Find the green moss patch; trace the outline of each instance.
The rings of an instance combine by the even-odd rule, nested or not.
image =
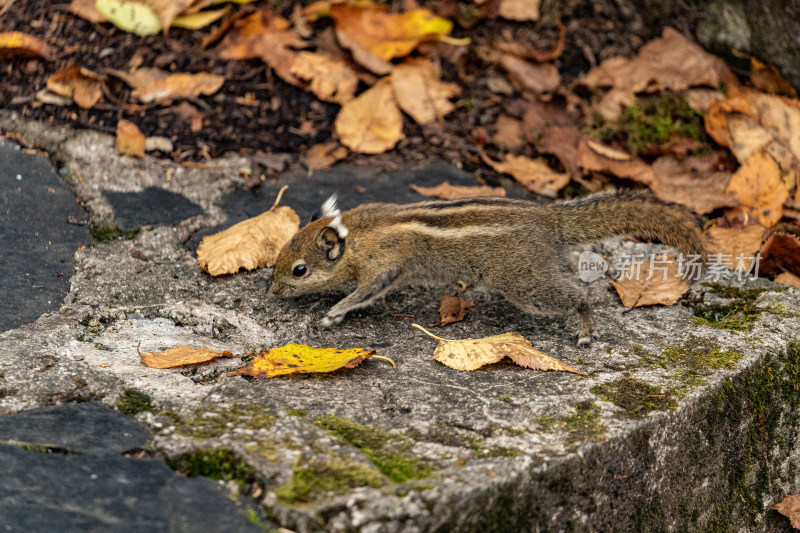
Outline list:
[[[711,339],[696,338],[686,347],[682,347],[667,345],[663,352],[664,358],[671,363],[683,365],[694,371],[702,371],[706,369],[733,369],[743,356],[740,352],[729,350],[723,350],[714,344]]]
[[[275,416],[270,414],[270,409],[259,406],[227,406],[215,405],[195,412],[187,416],[179,414],[173,411],[163,411],[157,414],[168,418],[176,434],[191,437],[197,439],[207,439],[217,437],[230,432],[234,428],[241,428],[258,430],[263,428],[267,429],[271,427],[275,420]]]
[[[129,240],[133,240],[139,234],[139,229],[124,231],[111,227],[105,226],[101,226],[99,227],[95,227],[90,230],[91,235],[97,242],[102,243],[108,242],[122,238]]]
[[[705,304],[699,305],[695,308],[693,320],[695,324],[708,326],[720,329],[727,329],[741,331],[749,331],[758,319],[760,314],[763,310],[759,309],[755,304],[756,299],[768,289],[762,288],[740,289],[740,288],[718,285],[711,285],[708,290],[722,298],[733,299],[730,303],[709,305]]]
[[[594,403],[589,401],[585,401],[574,404],[575,413],[561,417],[553,417],[549,415],[541,415],[536,421],[543,427],[549,430],[567,431],[566,438],[567,442],[587,441],[598,442],[605,439],[605,428],[597,419],[598,410]]]
[[[677,405],[671,390],[663,390],[647,383],[630,377],[623,377],[611,382],[598,385],[592,388],[591,392],[606,401],[611,402],[625,410],[628,415],[634,417],[640,417],[652,411],[674,409]]]
[[[231,451],[227,449],[216,449],[214,450],[199,450],[171,459],[166,459],[167,464],[174,470],[190,477],[203,476],[218,480],[228,481],[233,480],[245,484],[251,484],[255,479],[255,471]]]
[[[135,389],[126,389],[118,400],[116,405],[118,410],[124,414],[130,416],[132,416],[141,412],[152,412],[153,408],[151,398],[146,394]]]
[[[317,426],[328,431],[356,448],[375,465],[378,470],[394,482],[400,483],[429,476],[433,469],[412,455],[404,453],[389,452],[384,449],[387,444],[392,438],[379,429],[362,425],[352,420],[332,415],[328,415],[321,417],[317,417],[312,421]]]
[[[336,458],[331,458],[327,460],[315,460],[305,464],[297,464],[293,469],[292,477],[289,482],[275,489],[278,498],[288,503],[298,503],[311,501],[314,497],[328,492],[339,491],[365,486],[378,487],[383,485],[384,481],[380,473],[360,463],[349,462]]]

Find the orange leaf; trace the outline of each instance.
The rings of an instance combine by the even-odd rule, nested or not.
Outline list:
[[[309,52],[302,51],[297,53],[290,68],[291,74],[302,80],[309,82],[309,89],[321,100],[343,104],[353,99],[359,80],[357,75],[345,62],[331,59],[323,55]]]
[[[334,163],[347,156],[348,150],[334,141],[323,143],[312,146],[306,155],[306,160],[310,169],[314,170],[318,170],[330,167]]]
[[[434,187],[422,187],[412,184],[409,185],[411,189],[424,196],[430,196],[449,200],[453,199],[477,197],[490,196],[498,196],[502,197],[506,196],[506,192],[504,188],[500,187],[480,186],[457,186],[451,185],[446,181]]]
[[[655,178],[651,167],[641,159],[635,158],[626,152],[607,146],[595,141],[583,139],[578,146],[578,165],[585,171],[605,172],[623,178],[631,179],[647,185],[651,184]]]
[[[135,124],[126,120],[120,120],[117,127],[116,136],[118,150],[121,154],[138,157],[144,157],[146,140],[145,137]]]
[[[450,295],[444,295],[441,300],[439,310],[441,321],[438,325],[442,327],[448,324],[460,321],[464,319],[466,315],[467,309],[473,307],[475,303],[467,301],[463,298]]]
[[[645,261],[638,264],[628,265],[628,270],[616,281],[610,281],[611,285],[616,289],[624,306],[631,308],[658,304],[673,305],[689,290],[689,282],[679,274],[679,268],[674,258],[661,255],[651,262]]]
[[[774,232],[767,240],[760,251],[761,256],[760,273],[767,275],[777,275],[784,272],[788,272],[796,276],[800,276],[800,238],[793,234],[781,232]]]
[[[800,530],[800,495],[794,494],[786,497],[779,503],[765,508],[777,511],[790,519],[790,523],[795,530]]]
[[[715,153],[710,155],[689,157],[682,160],[671,156],[663,156],[657,159],[652,165],[653,181],[650,186],[658,198],[666,202],[676,202],[687,206],[699,214],[706,214],[720,207],[733,207],[739,204],[738,199],[735,195],[726,193],[726,189],[731,178],[731,172],[726,170],[718,170],[719,158]]]
[[[54,93],[71,98],[76,104],[85,109],[91,108],[99,101],[103,94],[103,81],[102,77],[91,71],[77,66],[73,66],[60,70],[49,77],[47,81],[47,88]]]
[[[292,343],[285,346],[273,349],[260,354],[247,366],[227,374],[229,376],[249,376],[257,378],[270,378],[275,376],[302,373],[332,372],[342,368],[354,368],[367,358],[374,357],[389,360],[396,369],[394,362],[381,356],[376,356],[374,350],[370,351],[359,348],[340,350],[332,348],[317,348]]]
[[[726,189],[726,193],[735,194],[738,198],[742,206],[746,207],[753,216],[757,217],[760,223],[767,227],[773,226],[781,219],[783,212],[783,203],[788,197],[789,193],[781,178],[780,168],[771,157],[762,152],[758,152],[749,157],[733,175]]]
[[[761,247],[765,228],[758,224],[742,228],[722,228],[716,225],[707,230],[705,234],[709,237],[706,247],[709,253],[720,254],[725,257],[729,256],[733,267],[737,268],[739,257],[748,258],[754,258]],[[749,272],[752,266],[752,260],[743,262],[742,266]]]
[[[335,129],[341,143],[357,153],[377,154],[384,152],[392,148],[402,137],[402,115],[395,102],[390,79],[383,78],[372,87],[353,100],[343,105],[335,121]]]
[[[413,58],[405,61],[393,69],[391,76],[392,85],[395,97],[401,109],[407,113],[419,124],[428,124],[445,116],[455,109],[455,105],[449,100],[462,92],[459,85],[452,83],[445,83],[441,81],[438,69],[431,60],[420,58]]]
[[[549,167],[544,158],[531,159],[523,156],[518,156],[511,154],[506,154],[504,161],[495,161],[488,157],[484,152],[480,151],[481,156],[485,163],[498,172],[510,174],[520,183],[530,190],[538,194],[551,197],[556,197],[559,190],[568,184],[570,180],[569,174],[558,172]]]
[[[171,348],[161,352],[148,352],[142,353],[137,345],[137,352],[145,365],[152,368],[164,369],[175,368],[204,363],[220,357],[237,357],[228,351],[215,351],[205,347],[196,348],[188,346],[180,346]]]
[[[22,32],[0,32],[0,59],[11,57],[40,57],[48,61],[52,61],[56,58],[57,50],[37,38]]]

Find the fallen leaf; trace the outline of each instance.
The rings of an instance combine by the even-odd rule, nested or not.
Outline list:
[[[511,154],[506,154],[504,161],[498,162],[488,157],[483,151],[479,151],[484,162],[498,172],[510,174],[520,183],[533,192],[550,197],[556,197],[559,190],[566,186],[570,180],[569,174],[558,172],[549,167],[544,158],[531,159],[523,156],[518,156]]]
[[[558,24],[559,36],[555,44],[549,49],[542,50],[534,47],[526,43],[513,40],[500,39],[493,41],[492,48],[500,52],[508,53],[522,58],[529,59],[542,63],[555,60],[561,56],[565,45],[567,30],[564,24]]]
[[[12,57],[40,57],[48,61],[53,61],[57,55],[57,49],[45,43],[37,38],[22,32],[0,32],[0,59]]]
[[[392,148],[402,137],[402,128],[403,122],[402,115],[395,102],[391,82],[388,78],[383,78],[372,87],[353,100],[343,105],[335,121],[335,129],[341,143],[355,152],[373,154],[381,153]]]
[[[498,11],[500,17],[510,20],[521,21],[535,21],[539,19],[539,10],[541,0],[501,0]]]
[[[719,170],[719,158],[715,153],[703,156],[695,156],[680,160],[672,156],[664,156],[657,159],[652,165],[653,180],[650,186],[659,199],[666,202],[675,202],[689,207],[698,214],[706,214],[718,208],[738,206],[739,200],[735,195],[726,193],[726,189],[731,178],[731,172],[724,170]]]
[[[176,368],[204,363],[220,357],[237,357],[228,351],[216,351],[206,347],[202,347],[196,348],[188,346],[180,346],[171,348],[161,352],[148,352],[142,353],[139,349],[141,342],[137,348],[137,352],[145,365],[152,368],[163,369]]]
[[[688,40],[680,32],[666,26],[663,31],[662,36],[645,44],[633,60],[615,56],[593,69],[580,82],[591,87],[614,87],[632,92],[655,92],[664,90],[679,91],[695,86],[708,86],[717,89],[721,83],[736,84],[735,78],[727,68],[722,60],[708,53],[698,45]]]
[[[779,503],[765,508],[777,511],[790,519],[790,523],[795,530],[800,530],[800,494],[794,494],[786,497]]]
[[[202,128],[204,115],[195,107],[185,101],[169,109],[178,116],[184,119],[188,119],[190,122],[190,131],[195,132],[200,131]]]
[[[319,98],[325,101],[344,104],[353,99],[359,82],[358,75],[343,61],[337,61],[320,54],[302,51],[297,53],[290,69],[291,74],[304,81],[309,83],[309,89]]]
[[[411,58],[394,68],[390,77],[395,97],[401,109],[407,113],[419,124],[428,124],[445,116],[455,109],[455,105],[449,100],[462,93],[459,84],[442,82],[437,68],[431,60],[422,58]]]
[[[134,123],[126,120],[119,120],[116,132],[116,139],[118,150],[121,154],[136,157],[144,157],[145,153],[146,140],[144,135]]]
[[[304,85],[291,72],[295,60],[296,52],[292,49],[299,49],[307,47],[308,43],[290,29],[291,25],[289,21],[281,16],[275,15],[267,9],[262,9],[249,16],[236,20],[218,47],[221,59],[239,59],[260,58],[273,69],[285,82],[300,86]]]
[[[355,4],[342,3],[330,5],[330,16],[334,19],[338,36],[344,33],[354,42],[380,59],[387,61],[393,58],[406,56],[423,41],[438,40],[447,40],[446,36],[452,29],[454,23],[435,15],[430,9],[415,9],[402,13],[388,13],[385,6],[366,1]]]
[[[47,88],[54,93],[70,98],[80,107],[86,109],[92,108],[102,97],[103,93],[103,78],[97,74],[87,69],[76,66],[73,66],[60,70],[49,77],[47,81]]]
[[[132,72],[127,72],[109,69],[109,73],[120,78],[133,88],[132,95],[144,103],[168,104],[175,100],[195,98],[201,95],[210,95],[216,93],[223,85],[225,78],[221,76],[205,73],[179,73],[173,74],[154,68],[142,68]]]
[[[309,168],[313,170],[318,170],[330,167],[334,163],[347,156],[347,149],[334,141],[313,145],[306,154],[306,160]]]
[[[276,207],[286,186],[279,193],[275,203],[269,210],[257,216],[241,222],[219,233],[204,237],[197,249],[198,264],[205,271],[214,276],[238,272],[242,267],[246,270],[273,266],[279,251],[299,229],[299,217],[292,209],[286,206]]]
[[[507,71],[509,79],[516,88],[522,92],[529,92],[535,94],[544,94],[553,92],[559,87],[561,79],[557,67],[551,63],[532,63],[514,55],[508,54],[502,54],[499,59],[500,65]]]
[[[68,11],[93,23],[100,23],[107,22],[108,18],[101,14],[96,7],[96,0],[73,0],[68,7]]]
[[[800,238],[793,234],[782,232],[774,232],[766,241],[760,251],[761,258],[759,268],[760,274],[774,276],[787,272],[800,277]]]
[[[795,275],[788,272],[784,272],[776,276],[773,281],[776,283],[793,286],[799,288],[800,288],[800,277]]]
[[[442,327],[448,324],[460,321],[464,319],[466,315],[467,309],[474,306],[474,303],[468,301],[463,298],[450,295],[444,295],[441,300],[439,308],[439,312],[441,321],[438,326]]]
[[[422,187],[412,184],[408,186],[419,194],[448,200],[477,197],[496,196],[505,197],[506,193],[505,189],[501,187],[481,186],[459,186],[451,185],[446,181],[434,187]]]
[[[491,141],[496,145],[507,150],[517,150],[525,145],[522,133],[522,122],[507,115],[503,114],[497,118],[495,125],[495,133]]]
[[[390,359],[376,355],[374,351],[358,348],[343,350],[331,348],[315,348],[305,345],[291,343],[285,346],[272,349],[257,355],[255,359],[247,366],[227,374],[227,376],[249,376],[262,379],[283,375],[302,373],[316,373],[331,372],[344,368],[355,368],[364,360],[372,357],[387,360],[396,368],[395,363]]]
[[[537,144],[537,148],[542,152],[554,154],[559,160],[572,179],[576,179],[583,175],[579,165],[578,148],[583,136],[575,126],[553,126],[551,127],[545,127]]]
[[[225,8],[214,10],[201,11],[194,13],[176,16],[170,26],[175,27],[192,30],[201,29],[215,22],[227,14],[230,10],[230,6],[226,6]]]
[[[508,357],[518,365],[536,370],[547,371],[561,371],[570,372],[582,375],[586,374],[559,360],[551,357],[536,349],[523,337],[517,333],[511,332],[479,339],[450,340],[441,338],[432,334],[417,324],[411,324],[439,342],[434,352],[434,359],[451,368],[464,371],[471,371],[496,362]]]
[[[679,274],[679,267],[674,257],[661,255],[651,261],[641,261],[639,265],[630,264],[627,271],[622,273],[619,280],[609,282],[617,291],[624,306],[631,308],[660,304],[665,305],[673,305],[689,290],[689,282]]]
[[[584,140],[579,141],[577,152],[577,164],[585,171],[605,172],[623,178],[630,179],[650,186],[655,178],[652,167],[642,160],[624,152],[604,145],[596,141]]]
[[[733,194],[737,196],[741,204],[749,210],[752,215],[756,217],[763,226],[770,227],[774,225],[781,219],[783,211],[783,203],[788,197],[789,193],[781,178],[780,169],[773,159],[764,153],[758,152],[749,157],[733,175],[726,189],[726,193]]]
[[[753,260],[761,247],[766,228],[758,224],[740,228],[736,227],[724,228],[714,224],[704,232],[707,237],[705,245],[709,254],[718,254],[722,257],[730,257],[733,267],[737,270],[749,272],[752,267]],[[739,269],[739,257],[749,259],[743,262]]]
[[[98,12],[109,21],[116,26],[124,31],[141,36],[158,34],[162,27],[158,14],[149,6],[142,3],[111,0],[97,0],[95,6]]]
[[[780,72],[776,67],[762,63],[752,56],[750,59],[751,65],[750,77],[752,82],[755,87],[769,94],[782,95],[792,98],[797,99],[798,95],[794,87],[781,76]]]

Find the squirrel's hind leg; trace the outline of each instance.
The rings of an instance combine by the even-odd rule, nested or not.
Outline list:
[[[582,300],[576,308],[581,320],[581,328],[578,334],[577,345],[583,347],[588,347],[591,343],[592,338],[595,336],[595,322],[592,316],[591,309],[586,301]]]

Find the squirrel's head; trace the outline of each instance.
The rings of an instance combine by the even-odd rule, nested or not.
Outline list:
[[[321,292],[354,278],[344,259],[346,248],[347,228],[342,221],[342,215],[336,204],[336,198],[334,194],[322,205],[321,218],[312,221],[296,233],[293,237],[280,251],[275,264],[272,283],[268,294],[283,298],[297,296],[305,294]]]

